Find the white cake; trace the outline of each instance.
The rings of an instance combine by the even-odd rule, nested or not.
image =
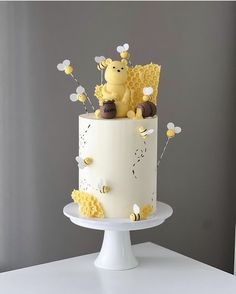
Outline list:
[[[58,64],[57,69],[73,79],[77,86],[70,95],[70,101],[82,104],[85,114],[79,115],[79,147],[76,159],[79,169],[79,182],[71,194],[72,199],[76,203],[81,217],[91,218],[128,218],[132,221],[141,221],[149,218],[156,209],[157,181],[157,169],[169,142],[177,134],[181,132],[181,128],[171,122],[167,124],[166,143],[157,163],[158,127],[157,109],[159,85],[161,66],[152,62],[143,65],[139,64],[134,65],[130,58],[129,45],[126,43],[115,48],[119,55],[118,59],[107,58],[100,56],[95,56],[96,67],[100,72],[99,83],[95,85],[94,93],[95,99],[89,96],[80,82],[80,77],[68,59]]]
[[[57,69],[73,79],[77,86],[69,96],[71,101],[82,105],[85,113],[79,116],[79,147],[76,159],[79,169],[79,184],[72,192],[71,197],[78,206],[81,217],[92,218],[128,218],[132,221],[146,220],[156,210],[157,155],[157,133],[158,129],[157,106],[158,89],[160,77],[161,66],[152,62],[143,65],[139,64],[134,65],[130,59],[129,45],[126,43],[117,47],[115,51],[120,54],[116,60],[102,56],[95,56],[96,67],[100,72],[99,83],[95,85],[94,97],[90,97],[80,82],[80,77],[71,64],[70,60],[66,59],[57,65]]]
[[[79,165],[79,191],[85,192],[84,196],[89,198],[83,202],[89,202],[90,195],[99,203],[103,213],[103,217],[114,218],[128,218],[133,211],[134,204],[136,204],[141,208],[155,210],[156,198],[157,164],[157,116],[141,119],[116,118],[111,120],[107,119],[97,119],[94,114],[79,115],[79,159],[82,160],[89,158],[91,162],[87,165],[83,164]],[[144,136],[146,132],[140,133],[140,126],[145,130],[151,130],[149,135]],[[109,187],[108,192],[104,193],[101,186]]]

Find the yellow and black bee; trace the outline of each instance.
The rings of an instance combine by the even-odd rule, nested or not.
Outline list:
[[[130,214],[130,220],[133,221],[138,221],[147,219],[151,214],[153,211],[153,206],[149,204],[146,205],[141,207],[141,208],[136,204],[134,204],[133,207],[133,213]]]
[[[101,71],[105,69],[107,66],[107,59],[103,56],[97,56],[95,57],[95,61],[97,64],[97,69]]]
[[[168,129],[166,133],[166,134],[169,139],[175,137],[175,135],[180,133],[182,130],[181,128],[174,125],[174,123],[170,122],[167,125],[167,129]]]
[[[110,187],[103,182],[103,180],[100,180],[98,184],[98,188],[100,192],[100,193],[105,194],[110,192]]]
[[[97,65],[97,69],[101,71],[102,70],[103,70],[107,67],[106,60],[105,60],[101,62]]]
[[[122,46],[118,46],[117,48],[117,52],[120,53],[121,58],[125,59],[129,59],[130,55],[128,51],[129,49],[129,44],[126,43]]]
[[[61,63],[60,62],[57,66],[57,68],[59,71],[63,71],[66,73],[64,74],[71,75],[73,71],[73,67],[70,64],[70,60],[67,59],[65,60]]]
[[[130,220],[133,221],[137,221],[141,220],[140,209],[140,207],[136,204],[134,204],[133,207],[133,212],[134,213],[130,214]]]
[[[140,136],[144,139],[148,138],[146,137],[150,135],[154,132],[154,129],[148,129],[150,130],[147,129],[142,126],[141,127],[140,126],[138,130],[140,134]]]
[[[89,165],[91,165],[93,163],[93,159],[89,157],[84,158],[84,159],[78,156],[77,155],[76,160],[78,163],[79,168],[82,169]]]

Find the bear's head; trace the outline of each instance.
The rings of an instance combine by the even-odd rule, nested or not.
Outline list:
[[[123,59],[122,61],[112,61],[111,59],[107,59],[106,62],[107,66],[105,72],[105,80],[109,83],[116,85],[123,84],[127,81],[127,72],[128,68],[127,65],[127,61]]]

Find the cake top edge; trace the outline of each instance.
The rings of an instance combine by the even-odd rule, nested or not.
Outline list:
[[[112,120],[104,118],[100,118],[96,117],[95,113],[85,113],[87,114],[83,114],[79,115],[79,118],[94,120],[99,121],[117,121],[115,122],[120,121],[130,121],[130,119],[128,118],[113,118]],[[156,115],[154,116],[145,118],[145,120],[153,120],[158,118],[158,116]],[[143,118],[139,118],[135,119],[138,120],[143,121]]]

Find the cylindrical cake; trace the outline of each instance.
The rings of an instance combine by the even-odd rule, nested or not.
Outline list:
[[[157,128],[158,121],[157,116],[143,119],[116,118],[111,120],[107,119],[97,119],[94,114],[79,115],[79,190],[95,198],[101,207],[106,218],[128,218],[133,212],[133,207],[136,203],[141,210],[150,207],[155,211],[156,197],[157,163]]]

